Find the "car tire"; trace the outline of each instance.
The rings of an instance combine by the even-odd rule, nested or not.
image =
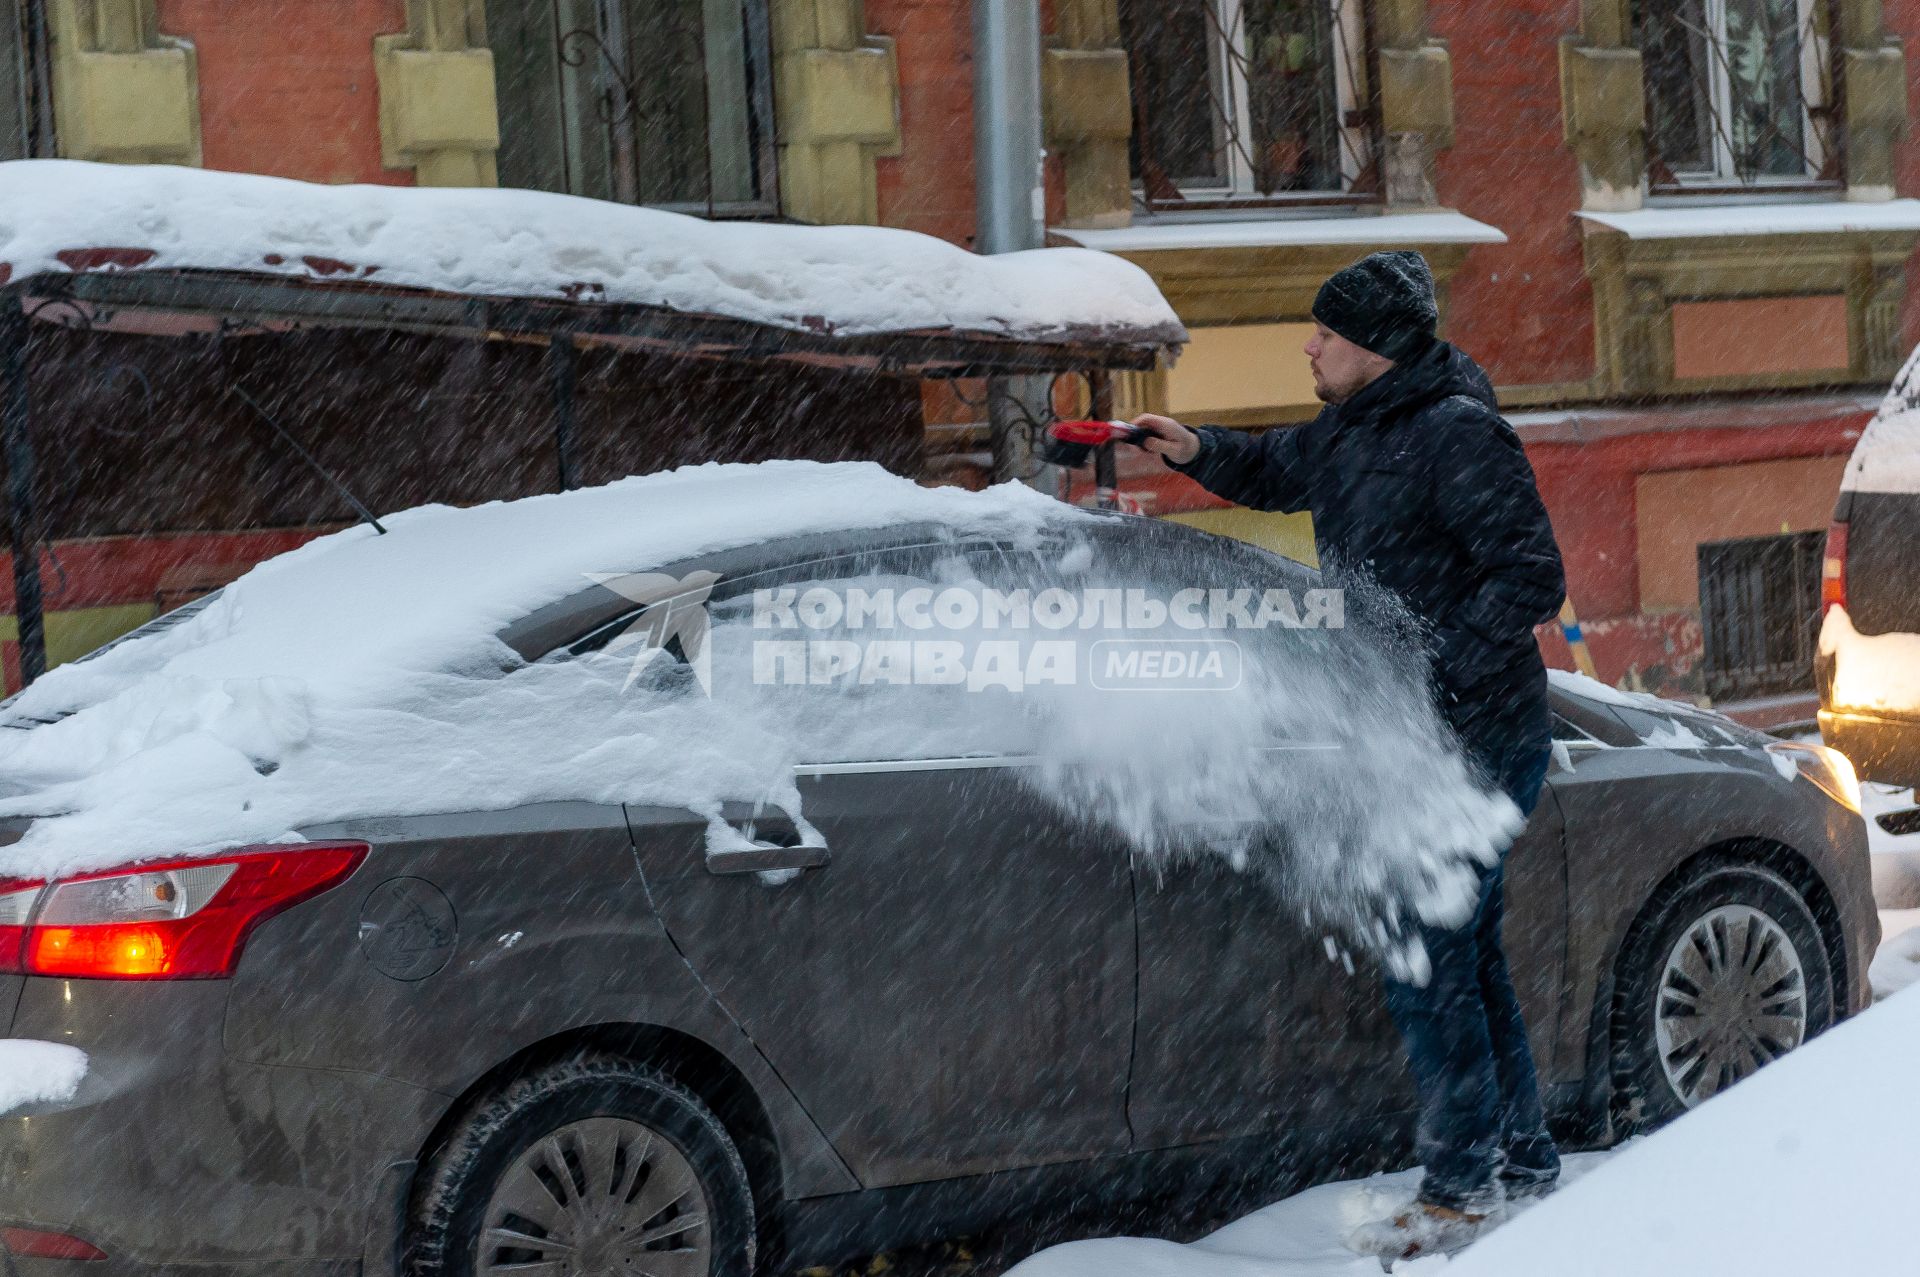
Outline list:
[[[1813,915],[1797,888],[1773,870],[1751,863],[1717,862],[1663,888],[1647,905],[1624,948],[1617,968],[1611,1034],[1616,1125],[1629,1133],[1657,1128],[1831,1025],[1835,1004],[1830,956]]]
[[[546,1256],[571,1256],[563,1271],[607,1267],[637,1277],[655,1272],[645,1256],[663,1251],[707,1251],[706,1265],[684,1254],[660,1265],[675,1274],[690,1272],[708,1277],[750,1277],[755,1263],[756,1225],[753,1194],[741,1156],[721,1121],[692,1092],[659,1070],[619,1057],[597,1054],[569,1059],[520,1077],[468,1112],[428,1160],[413,1197],[403,1271],[414,1277],[481,1277]]]

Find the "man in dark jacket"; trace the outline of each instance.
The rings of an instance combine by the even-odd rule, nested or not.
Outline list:
[[[1498,412],[1489,378],[1470,357],[1435,337],[1437,313],[1430,270],[1419,252],[1375,253],[1327,279],[1314,301],[1315,334],[1306,347],[1324,408],[1311,423],[1255,436],[1211,426],[1192,430],[1169,418],[1147,414],[1134,422],[1152,435],[1142,445],[1220,497],[1263,511],[1311,511],[1321,562],[1368,574],[1400,597],[1428,631],[1432,679],[1442,712],[1483,777],[1530,813],[1540,794],[1551,750],[1545,670],[1531,630],[1556,616],[1565,592],[1560,556],[1522,444]],[[1433,971],[1424,987],[1388,980],[1387,1001],[1403,1036],[1421,1103],[1417,1145],[1426,1169],[1416,1208],[1389,1225],[1382,1246],[1403,1253],[1448,1247],[1470,1236],[1501,1198],[1544,1194],[1557,1180],[1560,1159],[1545,1126],[1534,1065],[1501,945],[1502,870],[1486,872],[1475,917],[1459,929],[1422,931]]]

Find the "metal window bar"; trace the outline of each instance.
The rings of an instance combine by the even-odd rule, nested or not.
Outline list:
[[[1136,198],[1147,213],[1190,207],[1237,208],[1352,201],[1375,193],[1379,177],[1374,166],[1376,114],[1368,100],[1367,20],[1361,0],[1317,0],[1324,8],[1312,33],[1289,33],[1278,46],[1283,64],[1303,53],[1333,56],[1333,64],[1312,73],[1317,82],[1307,100],[1275,112],[1269,99],[1285,97],[1287,67],[1277,82],[1262,53],[1251,48],[1249,9],[1275,17],[1256,0],[1134,0],[1121,6],[1134,81]],[[1186,105],[1205,112],[1213,139],[1213,175],[1171,174],[1157,153],[1151,104],[1158,73],[1153,53],[1163,34],[1182,19],[1202,21],[1207,32],[1210,69],[1203,101]],[[1276,180],[1314,162],[1313,149],[1331,153],[1319,157],[1338,179],[1300,190]],[[1263,139],[1255,114],[1292,130],[1297,140]],[[1285,173],[1273,161],[1292,148],[1300,152]],[[1319,142],[1300,136],[1320,132]]]
[[[1833,0],[1798,0],[1793,26],[1752,26],[1753,0],[1636,0],[1634,15],[1638,46],[1649,55],[1647,157],[1650,186],[1656,191],[1673,192],[1763,188],[1782,191],[1839,185],[1841,178],[1834,45],[1827,33],[1834,29]],[[1683,156],[1663,156],[1659,150],[1666,116],[1701,113],[1707,162],[1704,167]],[[1664,85],[1658,67],[1676,57],[1675,42],[1704,51],[1704,67],[1682,52],[1688,82],[1674,78]],[[1740,100],[1735,87],[1757,77],[1765,93],[1762,102]],[[1768,158],[1785,154],[1797,160],[1792,173],[1767,172]],[[1676,91],[1694,99],[1686,110],[1661,97]],[[1792,66],[1792,76],[1777,73],[1782,66]],[[1744,76],[1741,67],[1766,69]],[[1654,41],[1669,42],[1656,51]]]
[[[575,26],[558,37],[559,57],[565,67],[593,72],[594,110],[607,134],[613,199],[717,216],[754,216],[774,213],[775,138],[772,123],[770,24],[765,0],[711,0],[662,6],[641,0],[648,47],[666,50],[674,67],[699,69],[706,144],[700,173],[657,171],[663,163],[671,169],[687,157],[660,154],[656,147],[671,124],[676,86],[636,72],[633,66],[635,0],[594,0],[593,27]],[[650,198],[648,188],[663,183],[682,189],[665,199]],[[737,173],[718,173],[722,151],[732,156]],[[709,45],[716,32],[727,41],[717,50]],[[698,186],[700,196],[685,199],[684,187]],[[726,58],[716,67],[709,59]]]
[[[1817,531],[1704,543],[1697,548],[1703,643],[1702,671],[1707,695],[1717,701],[1813,690],[1813,666],[1820,616],[1820,570],[1825,534]]]

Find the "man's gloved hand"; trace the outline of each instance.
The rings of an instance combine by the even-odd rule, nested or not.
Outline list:
[[[1199,452],[1201,445],[1199,435],[1172,418],[1154,414],[1141,414],[1129,423],[1151,436],[1136,445],[1175,464],[1184,465],[1192,462]]]

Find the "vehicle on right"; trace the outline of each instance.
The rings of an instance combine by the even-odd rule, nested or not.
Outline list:
[[[1847,755],[1862,779],[1903,787],[1920,784],[1920,353],[1909,359],[1859,441],[1846,469],[1826,543],[1822,574],[1822,626],[1816,659],[1820,730],[1825,743]]]

